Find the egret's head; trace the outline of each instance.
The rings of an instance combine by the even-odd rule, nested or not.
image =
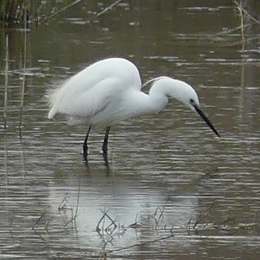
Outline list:
[[[188,103],[188,105],[192,110],[197,112],[206,123],[219,138],[220,136],[215,128],[208,118],[200,108],[198,97],[195,91],[194,90],[194,94],[190,96],[189,100],[187,101]]]
[[[203,112],[200,108],[200,105],[198,96],[194,89],[188,84],[182,81],[175,80],[175,83],[177,87],[175,89],[176,93],[175,94],[175,98],[182,102],[183,104],[187,106],[192,110],[197,112],[206,123],[219,138],[220,136],[215,128],[208,118]]]
[[[185,85],[183,85],[185,89],[184,89],[180,98],[177,99],[182,102],[185,106],[189,107],[191,110],[196,111],[195,107],[199,107],[200,105],[199,99],[197,94],[193,88],[189,85],[185,83]]]
[[[193,88],[188,84],[182,81],[171,78],[169,77],[163,76],[155,79],[153,79],[154,83],[152,88],[150,90],[150,95],[156,95],[169,96],[178,100],[184,104],[184,105],[189,107],[191,110],[196,111],[212,130],[218,137],[220,137],[217,131],[212,124],[205,114],[204,114],[200,108],[199,99],[197,94]]]

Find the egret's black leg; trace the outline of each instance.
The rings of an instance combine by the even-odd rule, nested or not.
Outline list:
[[[108,126],[107,128],[106,126],[106,131],[103,144],[102,148],[103,152],[103,155],[105,166],[107,170],[107,174],[109,174],[110,171],[109,166],[108,158],[107,153],[108,139],[110,128],[110,126]]]
[[[83,156],[85,160],[87,160],[87,156],[88,148],[87,143],[89,135],[91,129],[91,125],[90,125],[85,138],[83,145]]]
[[[107,155],[107,151],[108,139],[110,128],[110,126],[108,126],[107,128],[106,126],[106,131],[104,139],[103,146],[102,147],[103,155]]]

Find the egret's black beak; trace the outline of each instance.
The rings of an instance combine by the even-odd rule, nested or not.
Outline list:
[[[207,117],[203,112],[197,105],[193,105],[195,109],[197,112],[207,124],[218,137],[220,137],[220,136],[217,131],[213,125]]]

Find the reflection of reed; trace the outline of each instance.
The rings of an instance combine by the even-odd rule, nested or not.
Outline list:
[[[239,31],[241,31],[241,41],[237,41],[231,44],[229,44],[230,47],[240,45],[242,41],[242,44],[249,43],[255,40],[258,40],[259,37],[257,35],[253,37],[245,37],[245,31],[250,29],[252,26],[252,24],[257,24],[258,26],[260,25],[260,21],[258,20],[250,14],[250,11],[248,11],[241,5],[244,3],[239,3],[235,0],[233,1],[239,13],[240,23],[240,25],[236,27],[231,29],[225,30],[217,34],[217,36],[223,36]]]
[[[241,44],[241,64],[240,85],[241,89],[240,94],[240,101],[239,105],[240,111],[240,118],[243,120],[249,120],[248,114],[246,111],[251,105],[253,99],[253,95],[249,96],[251,100],[249,103],[249,98],[245,97],[246,85],[253,84],[252,80],[254,72],[252,65],[258,65],[256,61],[251,59],[253,54],[252,49],[258,49],[258,36],[254,34],[252,35],[254,29],[259,29],[260,21],[256,19],[254,11],[256,7],[256,1],[241,1],[239,2],[234,0],[234,4],[237,6],[238,13],[240,20],[240,27],[239,25],[240,30],[241,42],[238,44]],[[249,72],[250,74],[250,82],[245,78]]]
[[[244,23],[244,19],[242,6],[235,1],[234,2],[237,6],[238,12],[239,10],[240,21],[241,39],[241,51],[242,55],[241,66],[241,76],[240,81],[241,87],[240,104],[239,106],[240,110],[240,114],[244,113],[243,112],[243,104],[244,96],[245,78],[245,58],[244,60],[245,54],[245,38],[244,29],[245,31]]]
[[[6,130],[7,124],[7,109],[8,93],[8,79],[9,63],[9,39],[7,34],[6,36],[6,55],[5,60],[6,58],[5,73],[5,85],[4,102],[4,127]]]
[[[24,102],[25,89],[26,81],[26,68],[27,50],[27,29],[26,31],[27,25],[27,21],[25,18],[24,23],[24,37],[23,60],[23,78],[21,92],[20,108],[19,115],[19,121],[20,139],[21,137],[21,131],[22,121],[22,117]]]

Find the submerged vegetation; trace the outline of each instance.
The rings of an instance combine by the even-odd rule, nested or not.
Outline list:
[[[34,22],[36,23],[36,25],[40,22],[44,22],[69,8],[82,1],[83,0],[65,0],[61,2],[54,0],[45,1],[39,0],[1,0],[0,5],[0,22],[8,25],[15,24],[22,24]]]
[[[40,7],[40,0],[33,1],[31,0],[2,0],[0,3],[0,18],[1,22],[8,24],[17,23],[24,23],[24,21],[28,21],[30,18],[30,16],[34,16],[37,17],[38,8]]]
[[[22,25],[34,22],[37,26],[39,22],[40,23],[44,23],[50,19],[72,7],[77,4],[84,0],[65,0],[61,1],[53,0],[49,0],[45,1],[41,0],[1,0],[0,5],[0,22],[8,25],[15,24],[20,24]],[[96,15],[89,20],[89,22],[110,10],[115,6],[123,0],[116,0],[110,5],[106,7],[100,12],[96,13]]]

